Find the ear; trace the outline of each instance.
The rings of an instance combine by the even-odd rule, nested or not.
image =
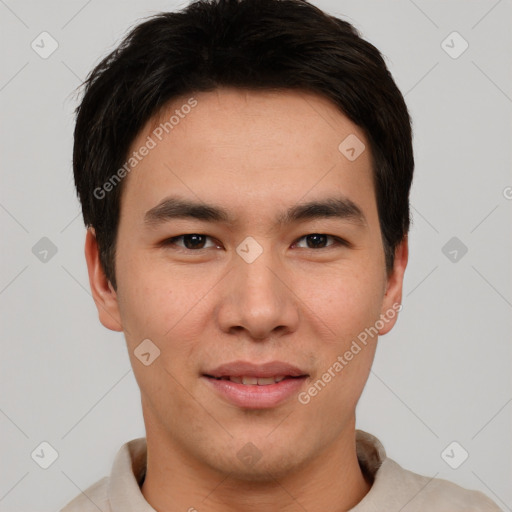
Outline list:
[[[89,227],[86,234],[85,249],[85,256],[87,264],[90,286],[93,298],[97,308],[100,322],[107,328],[114,331],[123,331],[116,293],[109,280],[106,278],[99,256],[99,251],[94,229]]]
[[[406,235],[400,244],[396,248],[393,268],[391,273],[387,276],[386,288],[381,311],[381,318],[384,325],[379,331],[379,335],[387,334],[394,326],[401,308],[404,273],[408,262],[408,237]]]

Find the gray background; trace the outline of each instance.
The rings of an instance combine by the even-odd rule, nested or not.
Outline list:
[[[512,404],[510,331],[512,327],[511,242],[512,177],[511,172],[511,2],[506,0],[456,1],[346,1],[322,0],[313,3],[354,23],[384,54],[414,118],[416,172],[412,195],[414,221],[410,237],[410,261],[405,280],[404,307],[395,330],[381,339],[374,367],[358,409],[358,427],[380,436],[390,457],[409,469],[484,491],[506,510],[512,508]],[[1,68],[0,80],[1,156],[0,223],[2,231],[0,294],[2,345],[0,363],[0,418],[1,438],[0,511],[56,511],[71,498],[109,472],[116,451],[127,440],[144,435],[139,392],[131,370],[122,335],[101,327],[89,289],[83,252],[84,230],[73,186],[71,166],[73,111],[78,101],[72,93],[96,62],[117,44],[130,26],[143,17],[184,4],[160,1],[28,1],[0,0]],[[48,31],[60,46],[45,60],[30,47],[42,31]],[[37,448],[45,440],[60,454],[48,469],[42,469],[30,456],[36,448],[38,463],[49,462],[49,449]],[[470,44],[465,53],[453,58],[463,47],[462,39],[446,38],[455,30]],[[446,459],[440,455],[453,440],[459,443]],[[455,470],[446,463],[459,463],[464,449],[470,457]],[[43,253],[49,238],[58,252]],[[453,246],[442,249],[452,237],[458,237]],[[461,243],[469,250],[463,256]]]

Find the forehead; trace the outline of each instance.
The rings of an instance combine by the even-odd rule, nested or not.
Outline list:
[[[131,145],[128,157],[145,146],[152,146],[127,175],[123,195],[121,213],[125,207],[140,218],[149,209],[160,203],[166,196],[175,195],[209,203],[221,204],[237,216],[263,215],[284,205],[335,195],[346,197],[364,209],[374,209],[371,154],[363,131],[340,112],[335,105],[323,97],[302,91],[252,91],[226,88],[177,98],[149,121]],[[355,149],[357,158],[346,152],[347,141]]]

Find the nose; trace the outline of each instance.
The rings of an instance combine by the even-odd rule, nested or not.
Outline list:
[[[249,339],[256,341],[262,341],[293,332],[297,329],[299,321],[299,298],[294,294],[290,273],[272,254],[270,247],[266,247],[258,258],[250,263],[237,256],[233,259],[233,267],[229,273],[218,310],[218,321],[223,332],[239,335],[244,334]]]

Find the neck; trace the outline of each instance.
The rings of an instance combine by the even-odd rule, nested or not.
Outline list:
[[[156,510],[168,512],[180,511],[221,512],[236,512],[243,510],[250,512],[270,511],[289,512],[318,512],[326,510],[340,512],[349,510],[362,500],[372,486],[364,477],[357,460],[355,437],[355,421],[351,421],[340,437],[296,470],[278,478],[269,474],[267,479],[255,481],[242,480],[233,473],[223,474],[189,456],[167,436],[158,436],[158,429],[147,429],[147,469],[142,491],[147,502]]]

